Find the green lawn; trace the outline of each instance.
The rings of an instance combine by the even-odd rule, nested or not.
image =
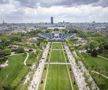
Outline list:
[[[52,43],[51,46],[52,49],[62,49],[63,47],[62,48],[62,43]]]
[[[51,54],[50,62],[65,62],[65,58],[63,53],[65,52],[62,50],[53,50],[52,49]]]
[[[69,75],[67,75],[71,73],[68,73],[66,66],[67,65],[49,65],[48,73],[46,83],[45,90],[72,90],[71,83],[69,79]],[[64,50],[51,50],[50,53],[51,57],[49,59],[50,62],[67,62],[65,61]],[[52,43],[52,49],[62,49],[63,47],[62,48],[62,43]]]
[[[37,64],[37,59],[35,55],[36,54],[30,53],[29,52],[29,57],[26,63],[27,63],[27,65]]]
[[[108,61],[105,60],[99,57],[93,57],[89,55],[85,54],[82,54],[85,59],[85,61],[89,68],[93,69],[92,67],[94,66],[95,69],[96,66],[96,68],[101,70],[102,73],[108,75]]]
[[[94,73],[92,73],[92,75],[94,79],[98,85],[100,89],[101,90],[108,90],[108,79],[105,78],[101,76]]]
[[[66,65],[49,65],[48,77],[47,78],[46,86],[45,90],[72,90],[71,85],[68,74],[66,67]]]
[[[94,70],[100,71],[100,73],[105,75],[108,76],[108,61],[105,60],[101,58],[97,57],[93,57],[87,54],[82,54],[84,58],[85,63],[89,69]],[[108,79],[105,78],[101,76],[99,78],[99,75],[92,73],[93,77],[100,88],[102,90],[108,90]]]
[[[8,62],[9,60],[8,65],[8,66],[4,68],[0,69],[0,90],[2,90],[2,87],[10,88],[13,89],[11,88],[16,89],[19,84],[21,84],[24,77],[28,70],[28,68],[26,65],[25,67],[23,63],[26,56],[27,55],[21,54],[19,55],[9,56]]]

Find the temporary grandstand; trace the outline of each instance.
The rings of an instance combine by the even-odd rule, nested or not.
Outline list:
[[[53,32],[49,34],[39,34],[39,37],[46,38],[50,41],[61,41],[59,42],[63,41],[62,42],[67,38],[73,38],[77,35],[75,34],[63,34],[60,32]]]

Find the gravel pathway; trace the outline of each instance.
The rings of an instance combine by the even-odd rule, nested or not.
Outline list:
[[[41,59],[38,67],[35,71],[34,75],[29,87],[28,86],[28,90],[38,90],[39,84],[41,80],[43,70],[44,70],[45,61],[46,61],[49,50],[50,46],[50,42],[49,41],[44,51]]]

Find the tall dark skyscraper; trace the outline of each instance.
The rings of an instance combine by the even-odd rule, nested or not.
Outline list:
[[[53,21],[53,17],[51,17],[51,24],[55,23]]]

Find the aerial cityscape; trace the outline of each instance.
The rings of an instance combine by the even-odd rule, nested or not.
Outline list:
[[[108,0],[0,0],[0,90],[108,90]]]

